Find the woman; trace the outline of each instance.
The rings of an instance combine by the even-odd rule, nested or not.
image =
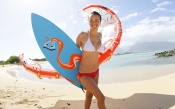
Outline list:
[[[90,31],[86,32],[81,32],[78,36],[76,42],[78,46],[82,48],[82,58],[80,64],[79,72],[77,75],[77,79],[85,86],[86,90],[85,109],[89,109],[91,104],[91,102],[93,95],[96,97],[99,109],[106,109],[105,104],[105,97],[98,87],[99,71],[99,66],[98,62],[99,52],[102,52],[104,49],[104,47],[101,42],[102,36],[102,34],[97,32],[101,22],[101,16],[98,12],[94,11],[91,15],[89,19]]]

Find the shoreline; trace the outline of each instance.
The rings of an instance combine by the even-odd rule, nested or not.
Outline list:
[[[104,85],[108,84],[121,83],[136,82],[153,79],[159,77],[165,76],[170,74],[173,73],[173,69],[175,65],[175,64],[164,64],[162,65],[145,65],[133,66],[119,67],[110,69],[106,69],[100,68],[100,71],[99,84]],[[25,81],[33,82],[37,82],[45,84],[51,84],[68,85],[72,85],[71,83],[64,79],[50,79],[46,78],[40,79],[35,75],[30,72],[26,71],[25,69],[21,69],[22,67],[18,65],[10,65],[13,66],[17,66],[12,68],[16,68],[15,71],[7,69],[6,73],[11,76],[15,78],[21,79]],[[18,71],[19,71],[18,75],[21,75],[18,77],[16,76]],[[11,67],[10,69],[12,69]],[[27,78],[28,77],[30,78]]]
[[[83,108],[85,96],[82,90],[72,85],[48,84],[43,83],[26,81],[21,79],[17,79],[6,74],[4,71],[10,68],[18,67],[17,66],[10,66],[5,66],[4,68],[0,66],[0,104],[0,108],[5,109],[12,109],[16,108],[29,109],[81,109]],[[103,84],[99,84],[99,87],[104,94],[106,98],[106,107],[110,109],[160,109],[158,108],[165,109],[175,109],[174,104],[175,106],[175,73],[174,66],[172,70],[164,66],[166,68],[163,68],[166,75],[159,77],[147,80],[128,82],[123,83]],[[97,109],[96,102],[95,98],[93,98],[91,109]],[[169,70],[174,71],[170,74],[167,74]]]

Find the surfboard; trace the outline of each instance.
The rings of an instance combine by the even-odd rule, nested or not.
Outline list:
[[[45,18],[41,16],[34,13],[33,12],[31,16],[32,22],[32,26],[35,37],[38,44],[42,52],[47,59],[54,68],[65,78],[73,84],[77,86],[78,87],[83,89],[85,87],[77,80],[76,76],[78,72],[80,63],[79,62],[81,58],[81,51],[72,39],[63,31],[53,23]]]

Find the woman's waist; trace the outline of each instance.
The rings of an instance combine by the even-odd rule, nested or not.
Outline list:
[[[85,60],[81,60],[80,65],[86,67],[92,67],[99,66],[98,60],[96,61],[92,60],[94,61],[90,61],[87,59]]]
[[[79,71],[82,72],[88,72],[86,73],[91,72],[92,72],[98,69],[99,67],[99,66],[98,62],[94,63],[90,63],[86,62],[86,63],[81,62],[80,64]]]

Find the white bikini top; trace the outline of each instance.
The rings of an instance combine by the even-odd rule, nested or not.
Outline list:
[[[104,46],[101,44],[100,48],[97,50],[96,51],[90,39],[90,34],[88,32],[88,39],[83,48],[83,50],[91,52],[95,51],[100,52],[100,53],[104,51]]]

